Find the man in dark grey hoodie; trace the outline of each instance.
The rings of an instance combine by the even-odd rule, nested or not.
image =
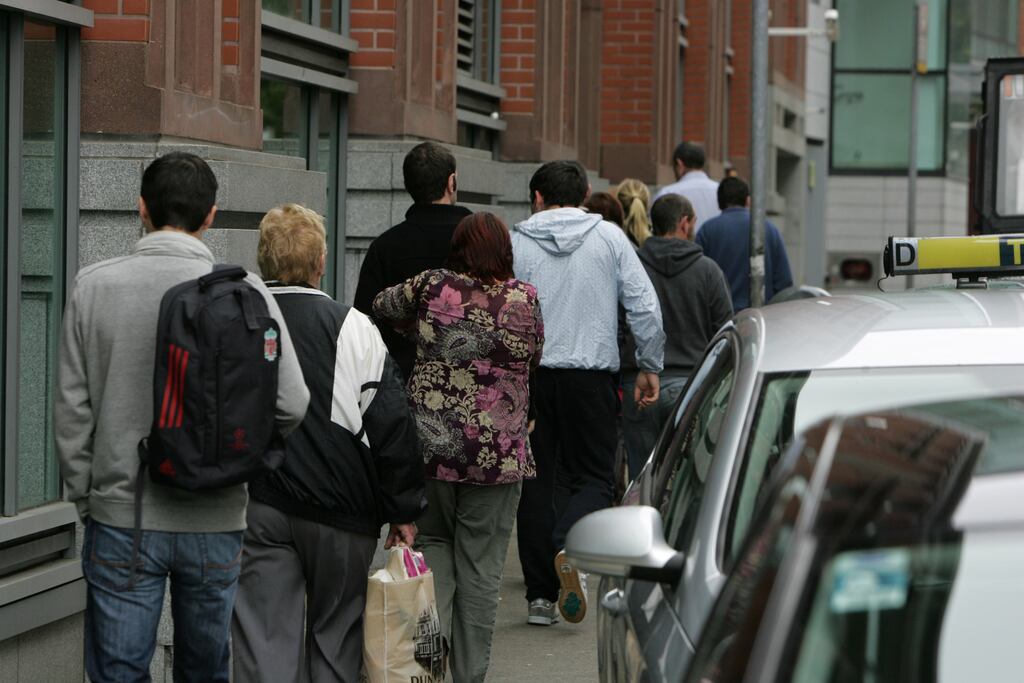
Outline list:
[[[719,329],[733,314],[728,284],[721,270],[714,261],[703,255],[701,247],[692,241],[695,233],[696,217],[691,202],[681,195],[667,194],[656,201],[651,210],[653,237],[648,238],[637,253],[655,288],[661,307],[665,338],[664,369],[660,379],[660,397],[655,405],[639,410],[633,398],[636,369],[632,361],[634,354],[628,342],[622,354],[623,382],[623,431],[629,459],[629,475],[634,479],[651,453],[661,429],[693,369],[699,362],[707,344]]]

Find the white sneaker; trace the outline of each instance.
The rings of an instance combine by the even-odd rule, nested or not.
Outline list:
[[[538,598],[529,603],[527,624],[550,626],[558,621],[558,611],[552,602],[542,598]]]

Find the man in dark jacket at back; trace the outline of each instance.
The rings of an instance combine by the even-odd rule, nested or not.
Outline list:
[[[658,436],[689,376],[699,362],[708,343],[718,330],[732,315],[732,305],[727,282],[720,268],[692,241],[696,230],[696,217],[692,204],[685,197],[669,193],[657,200],[651,210],[653,236],[647,239],[637,254],[653,284],[661,307],[665,338],[664,369],[660,379],[661,393],[656,404],[639,411],[633,399],[633,383],[636,372],[630,338],[622,354],[623,384],[623,431],[629,459],[629,476],[635,479],[654,446]]]
[[[372,303],[377,294],[386,288],[402,282],[426,270],[442,267],[446,261],[455,227],[471,210],[455,205],[457,189],[455,158],[447,148],[435,142],[424,142],[411,149],[403,163],[404,186],[415,202],[407,211],[405,220],[386,231],[371,243],[361,267],[354,303],[355,308],[372,318]],[[379,328],[384,341],[405,378],[409,378],[415,359],[415,344],[386,325]]]
[[[721,182],[718,189],[718,200],[722,214],[704,224],[694,239],[707,256],[715,261],[722,270],[730,284],[734,311],[738,312],[750,306],[750,193],[748,185],[738,177],[728,177]],[[764,301],[769,302],[775,294],[793,285],[793,279],[783,240],[778,230],[770,221],[766,221],[764,239],[765,252]]]

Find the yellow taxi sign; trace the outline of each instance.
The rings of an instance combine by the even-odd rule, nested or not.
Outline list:
[[[924,238],[890,237],[885,248],[883,259],[883,270],[887,276],[930,274],[946,274],[968,276],[1024,276],[1024,234],[1004,234],[963,237],[930,237]]]

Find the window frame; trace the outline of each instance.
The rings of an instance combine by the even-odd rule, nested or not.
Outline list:
[[[499,157],[502,132],[507,129],[507,121],[500,116],[501,101],[507,93],[500,83],[501,37],[501,0],[473,0],[474,26],[470,68],[466,70],[460,67],[457,54],[455,71],[456,89],[456,106],[455,115],[458,133],[466,138],[459,143],[469,147],[490,151],[495,160]],[[490,19],[488,25],[488,74],[482,79],[477,77],[478,55],[482,41],[481,33],[475,30],[475,25],[479,20],[483,4],[487,2]],[[455,33],[458,40],[459,20],[459,5],[456,1]],[[489,141],[490,145],[478,146],[477,140]]]
[[[327,164],[326,230],[329,250],[323,288],[328,294],[341,301],[345,295],[347,154],[348,138],[348,96],[358,93],[358,83],[348,77],[348,57],[358,49],[358,43],[347,35],[349,26],[349,0],[339,0],[341,16],[337,23],[342,33],[335,33],[311,24],[263,10],[261,5],[261,35],[275,38],[274,45],[261,44],[260,78],[280,81],[301,87],[303,103],[302,132],[300,141],[307,170],[319,172],[319,97],[326,93],[331,99],[330,159]],[[319,8],[319,0],[306,0],[314,10]]]
[[[25,20],[56,25],[54,89],[54,238],[53,311],[49,333],[57,345],[64,303],[70,295],[78,265],[81,51],[80,28],[93,26],[93,13],[74,4],[55,0],[0,0],[4,35],[0,65],[3,81],[0,90],[0,150],[5,156],[0,178],[5,205],[2,212],[3,238],[0,242],[0,258],[8,269],[0,278],[0,298],[4,302],[0,326],[4,346],[0,377],[5,392],[0,396],[3,446],[0,461],[0,564],[6,567],[0,581],[0,641],[84,611],[86,592],[76,548],[78,516],[75,506],[63,500],[63,481],[58,480],[58,498],[19,511],[18,390],[18,365],[20,354],[21,267],[19,254],[23,202],[22,198]]]
[[[829,100],[829,137],[828,174],[838,176],[872,176],[903,177],[909,173],[909,161],[901,167],[860,167],[856,168],[837,166],[834,161],[836,133],[835,121],[836,117],[835,96],[836,77],[844,75],[878,75],[909,76],[914,65],[909,58],[905,69],[889,68],[838,68],[837,63],[837,50],[831,49],[830,55]],[[917,169],[917,176],[922,177],[946,177],[948,160],[950,80],[950,33],[952,29],[950,12],[952,4],[951,0],[945,0],[944,15],[945,31],[941,38],[945,42],[944,59],[941,69],[929,69],[925,75],[918,74],[917,78],[941,77],[945,81],[941,90],[943,101],[939,130],[941,137],[940,165],[938,169]],[[855,0],[836,0],[837,9],[842,2],[851,2]],[[909,151],[909,120],[906,142]],[[918,124],[923,112],[918,110]],[[908,58],[912,56],[908,45]],[[917,164],[920,166],[920,155]]]
[[[56,24],[54,103],[55,186],[56,256],[54,274],[54,310],[50,330],[55,342],[59,337],[61,312],[73,285],[78,259],[77,245],[80,126],[81,43],[79,27],[92,24],[92,13],[75,6],[48,0],[32,0],[32,13],[7,12],[2,105],[4,109],[3,152],[5,156],[4,177],[5,205],[4,210],[5,232],[0,252],[6,271],[0,280],[0,296],[4,303],[2,330],[4,350],[0,381],[3,385],[2,408],[3,443],[2,468],[0,475],[0,512],[5,518],[19,515],[18,492],[19,449],[18,428],[21,302],[22,291],[20,253],[22,210],[22,186],[24,79],[24,26],[26,19]],[[23,0],[0,0],[0,10],[12,9]],[[51,503],[60,501],[62,484],[56,499]]]
[[[348,35],[350,28],[350,10],[351,0],[337,0],[338,5],[337,10],[333,15],[330,29],[324,29],[316,19],[321,14],[322,6],[322,0],[301,0],[301,8],[304,18],[300,20],[293,17],[277,13],[263,7],[263,2],[260,0],[259,6],[260,12],[264,17],[268,14],[285,19],[318,31],[322,31],[335,34]]]

